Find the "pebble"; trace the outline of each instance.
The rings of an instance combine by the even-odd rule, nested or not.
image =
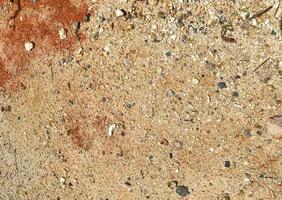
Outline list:
[[[31,51],[34,47],[34,43],[32,42],[26,42],[24,45],[25,50],[27,51]]]
[[[122,9],[117,9],[116,11],[116,15],[117,17],[121,17],[125,15],[127,13]]]
[[[240,13],[241,18],[244,20],[248,19],[250,17],[250,13],[245,11],[244,11]]]
[[[176,193],[181,196],[184,197],[189,195],[190,193],[187,186],[180,185],[176,187]]]
[[[182,147],[182,142],[178,141],[174,141],[176,142],[174,143],[175,147],[179,149],[180,148]]]
[[[110,53],[110,48],[111,47],[107,46],[105,47],[104,48],[104,52],[106,53]]]
[[[173,54],[169,51],[164,54],[167,54],[165,55],[169,57]]]
[[[59,31],[59,38],[62,40],[67,38],[67,30],[65,28],[61,28]]]
[[[154,156],[153,155],[149,155],[148,158],[149,160],[153,160],[154,158]]]
[[[199,84],[199,79],[195,78],[192,79],[192,84],[195,85]]]
[[[222,89],[227,88],[226,83],[224,82],[219,82],[217,85],[218,88]]]
[[[60,177],[59,180],[62,187],[65,185],[66,179],[65,177]]]
[[[252,136],[251,131],[249,130],[244,130],[243,133],[246,138],[251,138]]]
[[[247,183],[251,182],[250,181],[250,179],[246,177],[245,179],[244,177],[244,182]]]
[[[173,89],[168,89],[166,92],[166,96],[169,97],[171,97],[175,95],[176,94],[175,91],[171,90]]]
[[[282,115],[280,116],[275,116],[268,119],[267,126],[267,133],[276,138],[282,138]]]
[[[231,165],[230,161],[224,161],[224,167],[229,168]]]
[[[112,136],[114,132],[114,130],[116,127],[116,125],[115,124],[111,124],[108,129],[108,136]]]
[[[80,28],[80,22],[74,22],[72,23],[72,27],[74,31],[74,32],[78,32],[78,31]]]
[[[258,24],[256,19],[252,19],[251,22],[252,26],[257,27]]]

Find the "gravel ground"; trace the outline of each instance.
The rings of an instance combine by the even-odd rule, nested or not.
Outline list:
[[[19,0],[0,0],[0,159],[0,199],[52,199],[56,200],[79,199],[107,200],[134,199],[249,200],[282,200],[282,80],[282,3],[278,0],[235,0],[231,1],[193,0]]]

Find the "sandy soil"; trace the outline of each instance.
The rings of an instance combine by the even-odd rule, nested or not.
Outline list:
[[[282,200],[282,161],[281,157],[282,121],[282,69],[282,3],[278,0],[235,0],[231,1],[191,0],[34,0],[0,0],[0,171],[0,199],[49,199],[60,200],[87,199],[100,200],[137,199],[250,200]],[[30,51],[24,48],[27,42],[33,45]],[[64,39],[58,34],[62,28],[65,32]]]

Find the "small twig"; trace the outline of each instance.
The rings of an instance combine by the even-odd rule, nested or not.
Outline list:
[[[267,7],[267,8],[257,12],[252,16],[248,19],[253,19],[261,16],[269,11],[274,7],[272,6],[271,6]]]
[[[224,41],[233,43],[237,43],[236,42],[235,38],[224,35],[221,35],[221,37]]]
[[[263,61],[259,66],[254,69],[254,73],[255,72],[265,64],[270,58],[269,56],[268,58]]]
[[[50,66],[51,72],[51,76],[54,81],[54,72],[51,64]]]

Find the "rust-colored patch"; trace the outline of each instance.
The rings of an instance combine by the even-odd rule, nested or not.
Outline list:
[[[59,50],[70,50],[75,43],[84,39],[83,35],[75,33],[72,29],[72,22],[82,22],[84,17],[87,13],[88,7],[83,1],[78,0],[78,5],[73,5],[70,0],[42,0],[32,3],[32,1],[22,0],[20,1],[20,6],[14,5],[19,1],[14,1],[12,8],[7,1],[1,0],[0,4],[6,8],[4,13],[6,17],[5,22],[7,26],[3,32],[1,29],[0,38],[0,42],[2,50],[1,56],[2,64],[0,64],[1,81],[0,87],[4,85],[9,79],[17,76],[27,69],[27,66],[30,61],[48,54],[57,52]],[[68,37],[64,40],[59,40],[58,32],[60,28],[66,28],[68,32]],[[24,43],[28,41],[34,42],[35,47],[30,53],[24,50]],[[11,76],[7,76],[7,74],[11,74]]]
[[[77,126],[68,130],[68,134],[72,139],[74,143],[75,144],[79,147],[81,148],[85,148],[88,146],[85,143],[85,139],[83,134],[82,134],[79,126]]]
[[[2,87],[6,82],[6,81],[10,79],[10,74],[6,71],[5,71],[1,62],[0,63],[0,87]]]
[[[97,116],[93,124],[92,130],[95,132],[88,133],[84,131],[83,127],[78,126],[80,125],[76,125],[74,124],[70,126],[73,128],[68,129],[68,134],[71,138],[73,142],[77,147],[82,148],[88,150],[91,148],[92,140],[93,140],[100,134],[101,136],[101,132],[105,132],[106,121],[106,117],[103,117]]]

